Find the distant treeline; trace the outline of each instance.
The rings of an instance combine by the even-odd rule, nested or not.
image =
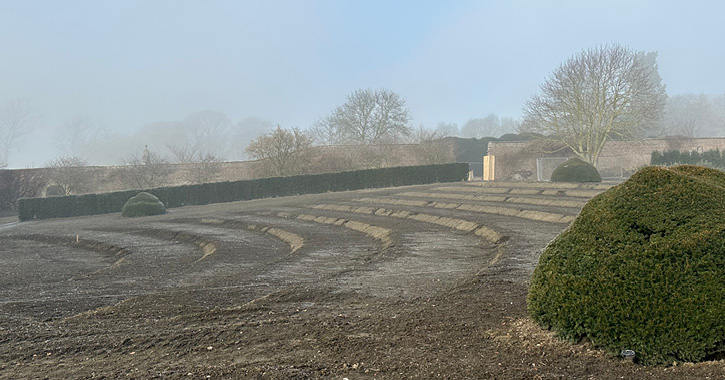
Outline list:
[[[680,165],[702,165],[721,169],[725,169],[725,152],[720,152],[719,149],[706,151],[701,153],[696,151],[687,151],[671,150],[662,152],[656,151],[652,152],[651,157],[651,165],[661,165],[665,166]]]
[[[167,208],[189,205],[199,205],[274,197],[352,190],[444,182],[452,182],[464,180],[468,173],[468,164],[462,163],[399,167],[319,174],[279,177],[156,188],[143,190],[152,194],[159,198]],[[120,212],[125,202],[142,190],[130,190],[106,193],[76,195],[42,198],[24,198],[19,201],[19,219],[23,221],[28,220],[101,214]]]

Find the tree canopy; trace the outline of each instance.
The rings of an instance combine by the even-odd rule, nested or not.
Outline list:
[[[275,129],[268,133],[260,136],[250,142],[246,150],[249,155],[255,159],[262,160],[267,171],[274,176],[282,176],[300,174],[304,165],[307,160],[305,156],[307,150],[311,144],[311,140],[305,132],[301,131],[297,128],[292,128],[291,130],[283,129],[278,125]]]
[[[520,132],[540,133],[568,147],[582,159],[596,166],[601,151],[607,140],[614,139],[623,139],[641,136],[646,130],[655,126],[661,116],[667,96],[657,70],[656,53],[636,52],[619,45],[607,45],[588,49],[578,53],[559,66],[541,86],[541,93],[533,96],[523,107],[524,119]]]
[[[328,116],[317,121],[310,129],[316,142],[323,145],[342,144],[367,144],[399,142],[402,138],[410,135],[411,131],[410,123],[411,117],[402,97],[395,92],[385,89],[358,89],[347,96],[345,103],[339,106]]]

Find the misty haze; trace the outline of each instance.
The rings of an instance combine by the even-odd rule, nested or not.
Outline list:
[[[439,125],[454,126],[443,133],[463,137],[498,136],[516,131],[525,101],[537,92],[542,80],[561,62],[578,51],[600,44],[618,43],[637,51],[655,52],[658,70],[670,98],[656,135],[717,136],[725,135],[725,81],[722,74],[724,54],[714,41],[723,34],[716,2],[695,2],[684,6],[677,2],[581,4],[569,2],[555,6],[534,2],[395,2],[391,3],[298,1],[196,3],[159,1],[90,2],[41,2],[3,1],[0,5],[4,58],[0,64],[2,124],[1,157],[10,168],[42,167],[59,156],[79,156],[92,165],[118,165],[132,154],[141,154],[144,146],[174,161],[167,144],[218,144],[213,153],[226,160],[248,159],[245,149],[251,140],[277,126],[309,130],[357,89],[387,88],[403,98],[409,111],[408,127],[435,130]],[[15,136],[6,129],[16,100],[33,119]],[[218,117],[216,130],[198,142],[201,125],[193,122],[206,113]]]
[[[112,0],[104,1],[0,0],[0,378],[459,379],[725,379],[725,48],[725,3],[712,0],[677,1],[391,0]]]

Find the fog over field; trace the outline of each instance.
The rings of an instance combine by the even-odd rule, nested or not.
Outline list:
[[[182,122],[209,110],[226,117],[223,123],[229,127],[225,159],[244,159],[244,147],[253,138],[277,125],[305,130],[345,101],[346,96],[357,89],[388,89],[402,96],[410,112],[412,126],[434,128],[441,123],[456,124],[459,129],[468,121],[494,114],[502,118],[520,119],[523,105],[557,66],[580,50],[604,44],[620,44],[635,51],[656,52],[659,72],[669,96],[704,94],[714,112],[725,112],[725,54],[721,40],[725,33],[725,3],[718,1],[509,1],[303,1],[299,0],[239,1],[50,1],[0,0],[0,105],[19,100],[33,113],[35,130],[16,139],[8,153],[8,168],[39,167],[69,151],[61,130],[73,120],[83,119],[93,135],[107,144],[88,158],[89,163],[112,164],[154,142],[157,134],[174,135]],[[725,135],[725,124],[712,123],[695,133],[701,135]]]

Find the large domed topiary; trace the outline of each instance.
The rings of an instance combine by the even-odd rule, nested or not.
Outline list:
[[[597,196],[587,203],[571,226],[548,245],[542,254],[532,277],[528,299],[528,312],[537,323],[558,333],[561,337],[576,340],[586,337],[595,345],[615,354],[623,350],[635,350],[637,361],[646,364],[667,364],[676,361],[694,362],[718,355],[725,351],[725,172],[694,166],[680,166],[672,168],[650,167],[642,169],[625,182]]]
[[[589,163],[577,158],[571,158],[557,167],[552,173],[550,180],[553,182],[601,182],[601,176],[595,167]]]
[[[133,217],[153,215],[164,214],[166,210],[164,205],[158,198],[151,194],[146,192],[141,192],[129,199],[123,207],[122,210],[122,216],[129,217]]]

